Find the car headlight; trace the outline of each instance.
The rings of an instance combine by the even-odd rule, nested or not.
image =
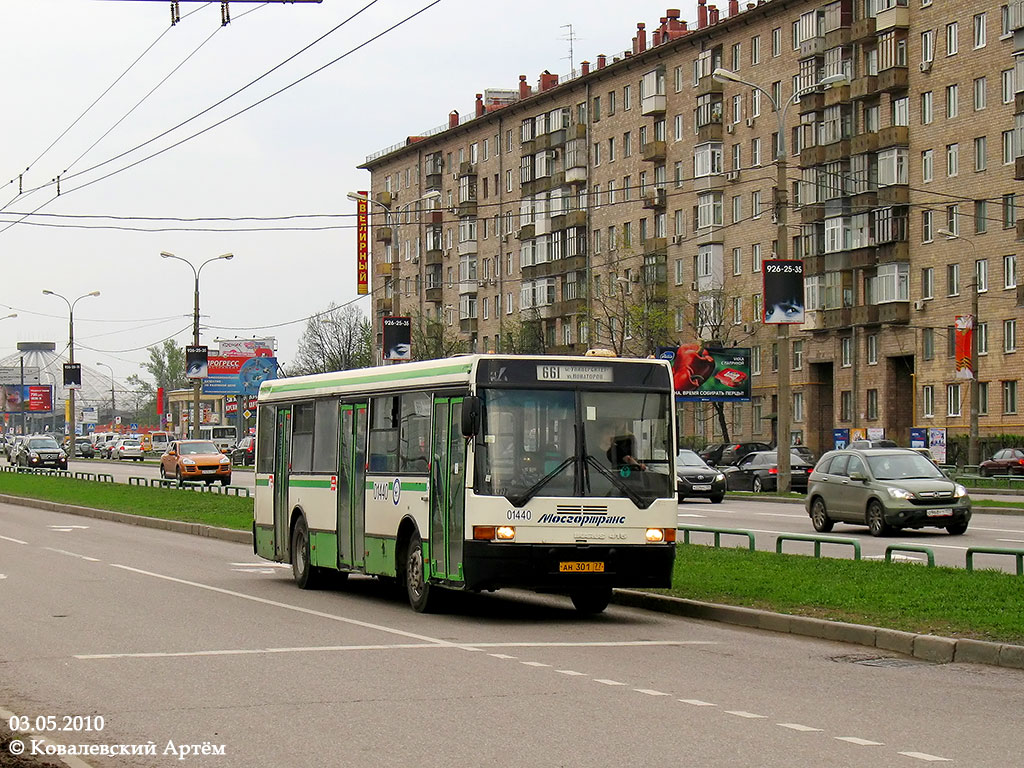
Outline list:
[[[225,465],[230,464],[230,460],[227,456],[223,456],[220,460],[220,464]]]
[[[891,497],[898,499],[908,499],[913,498],[914,494],[912,492],[902,488],[888,488],[888,492]]]
[[[188,458],[183,458],[182,461],[183,464],[189,466],[195,466],[196,464],[195,460]]]
[[[960,484],[956,484],[954,494],[955,498],[961,498],[966,497],[968,493],[967,489],[964,485]]]
[[[718,473],[715,477],[715,482],[724,481],[726,476],[722,473]]]
[[[29,453],[30,458],[33,460],[39,460],[39,455],[35,452],[33,451]]]
[[[67,454],[62,450],[59,453],[59,459],[63,460],[67,458]]]

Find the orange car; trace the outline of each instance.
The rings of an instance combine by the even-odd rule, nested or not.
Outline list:
[[[166,452],[161,456],[160,475],[163,479],[175,479],[180,486],[186,481],[194,481],[205,482],[210,485],[219,480],[223,486],[229,485],[231,480],[231,460],[219,451],[213,442],[206,440],[179,440],[171,442]]]

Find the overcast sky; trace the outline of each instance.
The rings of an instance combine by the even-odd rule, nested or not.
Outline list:
[[[355,168],[371,153],[446,122],[449,111],[472,112],[475,94],[489,88],[516,88],[521,73],[534,85],[542,70],[563,74],[570,70],[567,24],[573,24],[575,64],[629,48],[639,20],[653,30],[668,4],[604,0],[441,0],[408,22],[260,105],[132,168],[126,167],[205,129],[313,72],[430,4],[431,0],[379,0],[350,22],[341,24],[370,0],[283,4],[230,2],[231,24],[222,28],[220,3],[180,2],[182,21],[170,26],[170,0],[1,0],[0,12],[3,119],[0,123],[0,316],[17,311],[18,318],[0,320],[0,358],[13,353],[19,340],[67,343],[67,306],[44,288],[73,298],[98,289],[102,295],[80,301],[75,312],[76,359],[88,366],[107,362],[120,380],[139,371],[147,348],[169,337],[190,344],[194,276],[187,265],[159,257],[164,250],[198,263],[229,251],[235,259],[209,264],[201,275],[202,340],[274,335],[284,364],[293,359],[305,316],[356,299],[354,208],[345,193],[367,187],[370,175]],[[337,31],[239,95],[166,136],[111,162],[225,98],[340,25]],[[233,226],[210,218],[269,217],[232,224],[264,231],[172,231]],[[695,2],[673,3],[692,22]],[[269,227],[326,228],[319,231],[265,231]],[[369,315],[369,298],[357,303]],[[59,198],[52,179],[61,175]]]

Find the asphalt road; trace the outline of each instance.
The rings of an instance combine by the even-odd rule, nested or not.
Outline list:
[[[831,538],[854,539],[860,542],[863,558],[883,559],[887,546],[907,544],[930,547],[934,553],[936,564],[965,568],[967,547],[982,547],[1024,549],[1024,516],[987,514],[976,507],[968,531],[961,536],[952,536],[940,529],[903,530],[897,534],[884,537],[872,537],[865,526],[837,523],[832,532],[825,535]],[[679,524],[745,530],[755,533],[755,544],[758,549],[775,551],[778,535],[790,533],[817,535],[802,504],[765,501],[750,501],[728,498],[720,505],[697,499],[688,499],[679,506]],[[1015,572],[1016,560],[1008,555],[975,554],[974,568],[994,568]],[[821,554],[832,557],[853,557],[853,548],[848,545],[824,545]],[[813,554],[813,543],[784,541],[784,552]],[[913,552],[895,552],[892,558],[925,563],[927,555]],[[735,536],[722,536],[722,545],[747,545],[747,539]],[[691,542],[704,543],[712,541],[711,533],[691,533]]]
[[[111,474],[117,483],[127,483],[130,476],[150,478],[159,478],[159,465],[152,463],[141,463],[127,460],[123,461],[113,461],[93,459],[78,459],[70,462],[69,470],[97,473],[104,473]],[[251,467],[235,467],[232,471],[232,485],[248,488],[250,492],[255,488],[254,474]]]
[[[727,626],[613,606],[601,617],[579,618],[564,598],[513,592],[452,596],[446,614],[420,616],[376,580],[355,577],[335,591],[305,592],[294,587],[287,570],[256,559],[247,546],[0,504],[0,707],[18,715],[103,715],[104,731],[50,733],[51,740],[67,744],[155,744],[158,757],[87,757],[92,766],[407,766],[412,764],[530,766],[662,766],[819,768],[823,766],[909,766],[942,760],[973,768],[1005,768],[1019,758],[1024,730],[1024,671],[959,664],[934,665],[856,646]],[[224,755],[182,761],[166,751],[168,743],[223,746]]]

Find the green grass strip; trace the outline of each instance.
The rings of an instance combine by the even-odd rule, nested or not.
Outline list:
[[[249,498],[222,495],[215,493],[200,493],[184,490],[134,486],[29,474],[0,473],[0,493],[150,517],[178,520],[241,530],[250,530],[253,518],[253,500]]]
[[[1024,644],[1024,578],[994,570],[972,571],[943,567],[929,568],[915,564],[823,558],[740,549],[678,544],[672,590],[657,590],[678,597],[762,609],[777,612],[945,636]]]

